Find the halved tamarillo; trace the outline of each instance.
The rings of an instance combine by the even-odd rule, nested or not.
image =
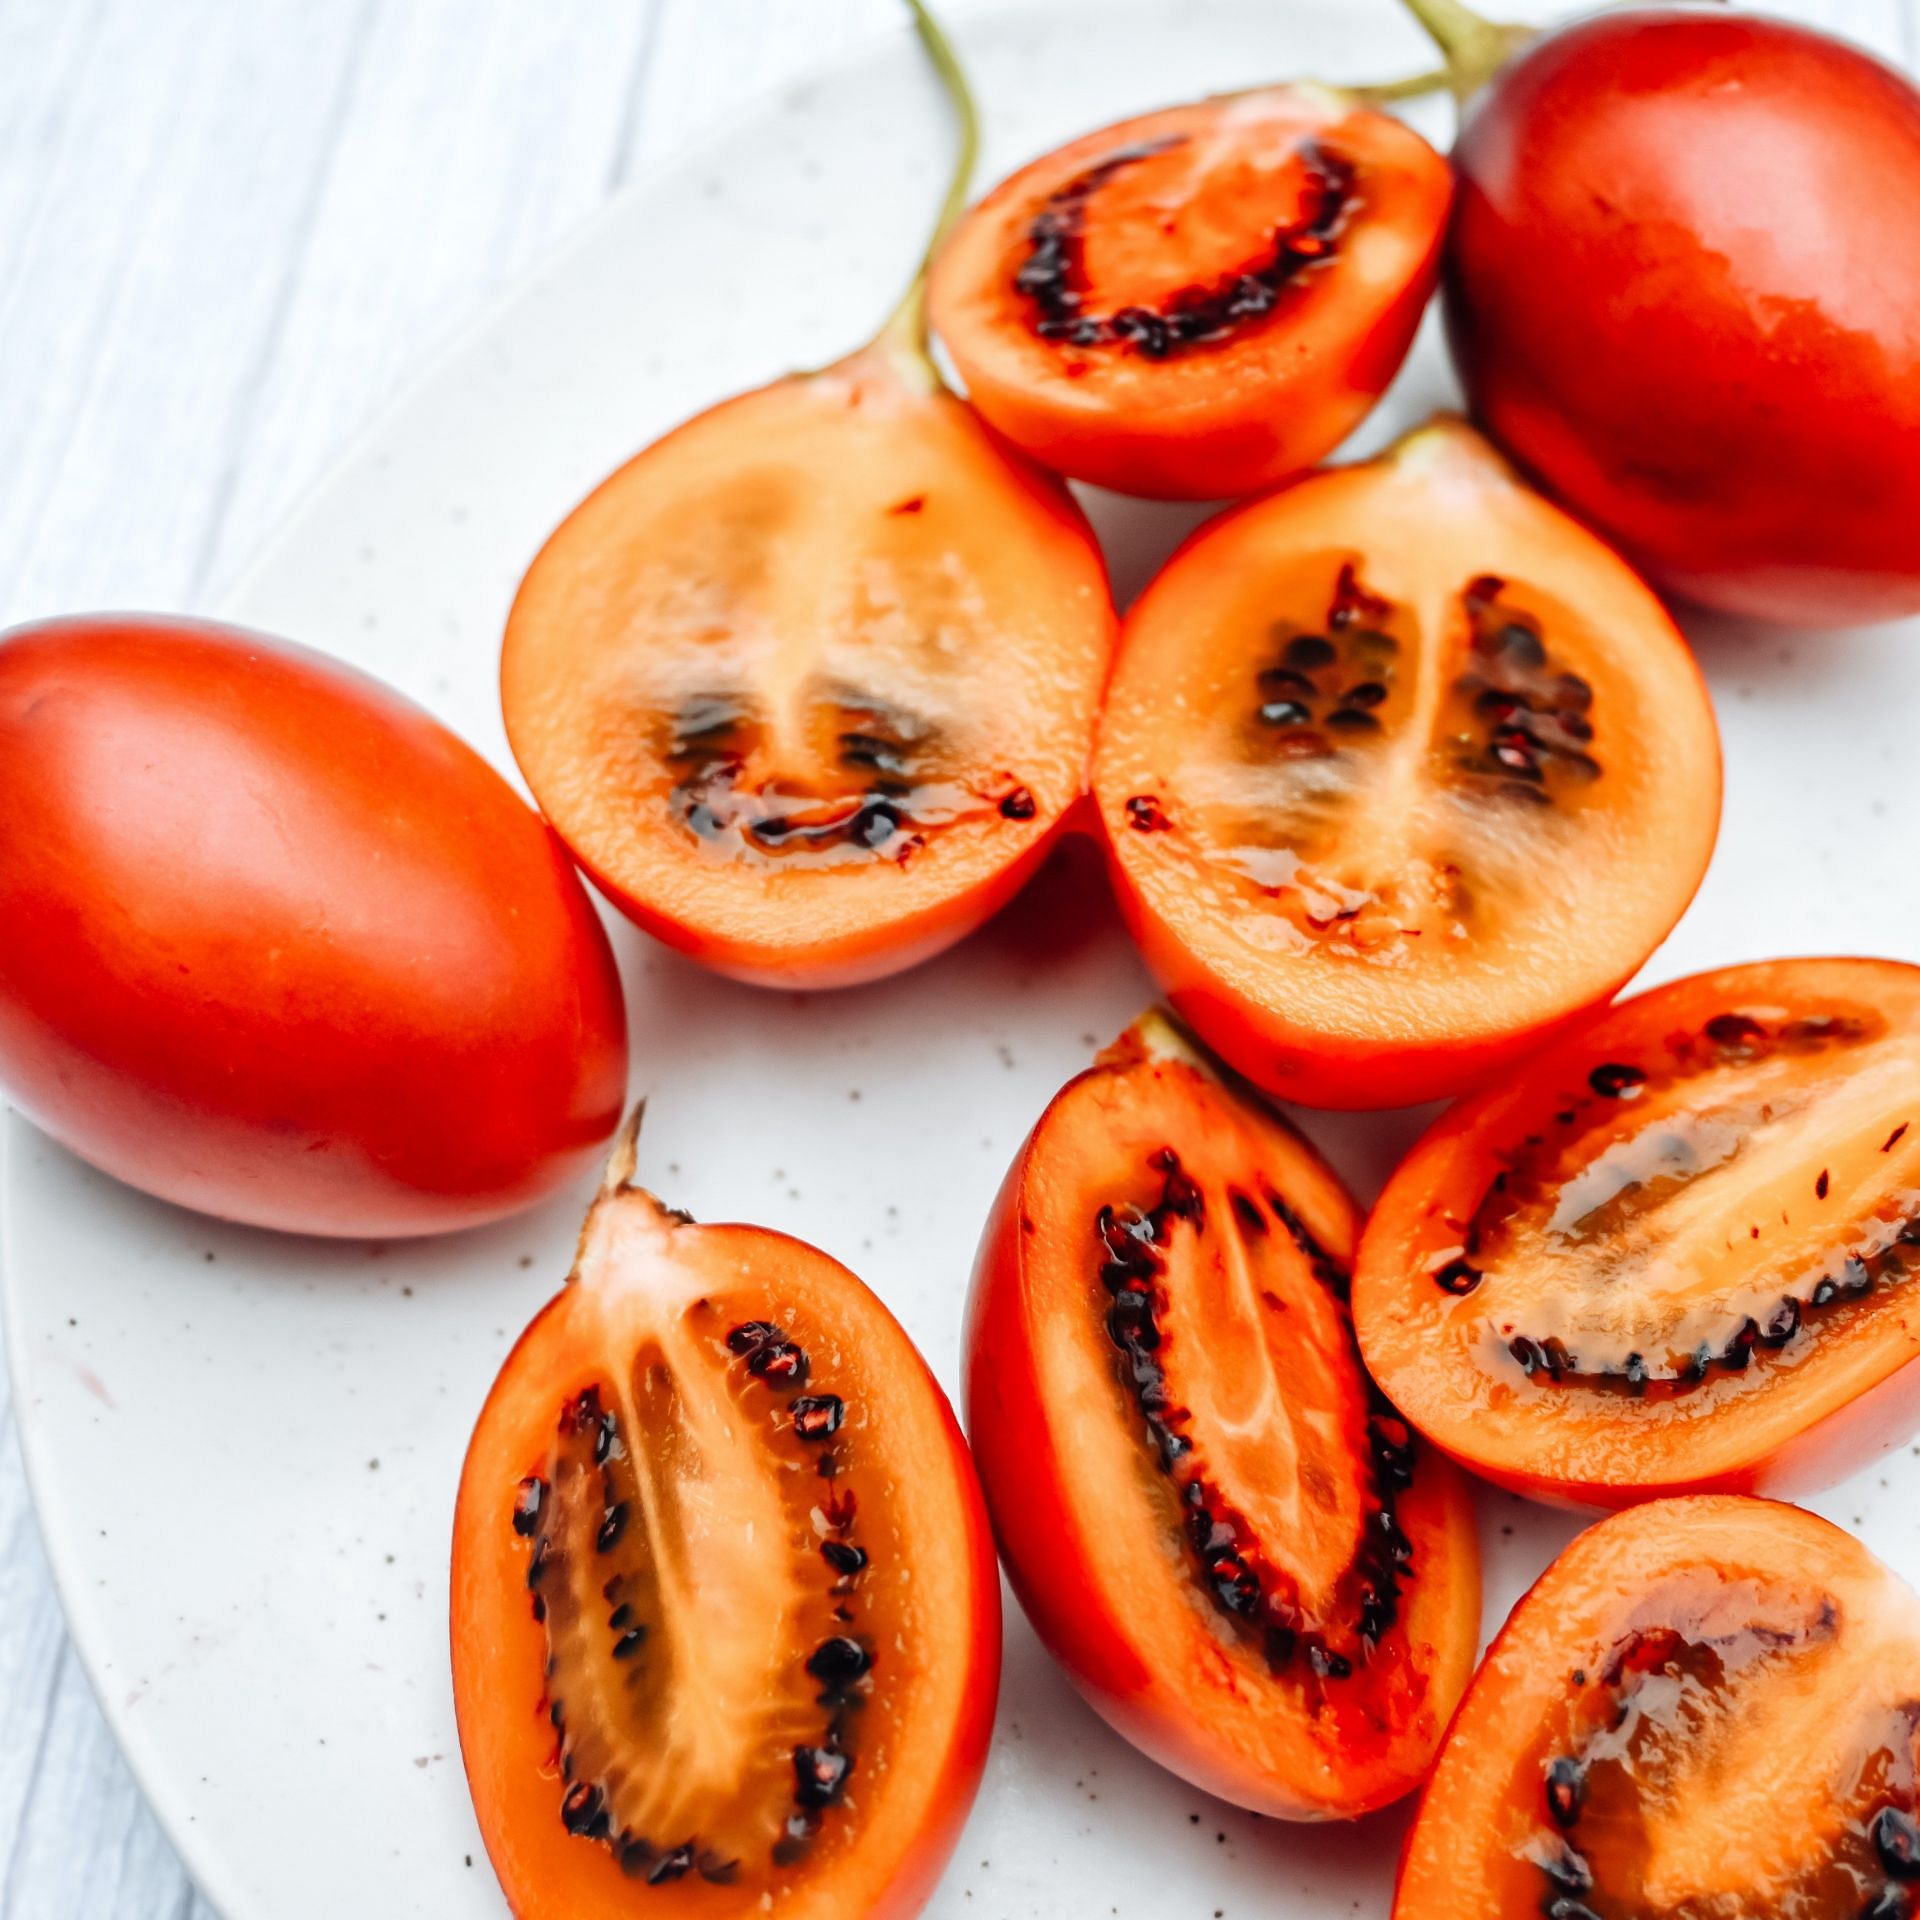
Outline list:
[[[1007,900],[1043,857],[1080,794],[1116,625],[1102,558],[1083,515],[1058,479],[1011,450],[941,384],[927,353],[920,277],[875,341],[821,372],[792,375],[702,413],[644,451],[577,506],[532,563],[510,613],[500,670],[508,738],[534,796],[587,872],[622,911],[669,944],[737,978],[796,987],[845,985],[907,967],[959,939]],[[972,108],[944,41],[915,0],[915,14],[962,112],[965,133],[946,218],[957,212],[974,151]]]
[[[1555,1920],[1703,1920],[1708,1916],[1767,1915],[1783,1920],[1900,1920],[1914,1912],[1920,1861],[1915,1729],[1920,1729],[1920,1602],[1903,1582],[1840,1529],[1795,1507],[1720,1495],[1663,1501],[1605,1519],[1575,1540],[1520,1602],[1487,1655],[1454,1721],[1406,1845],[1394,1908],[1395,1920],[1483,1920],[1544,1914]]]
[[[1449,166],[1417,133],[1350,92],[1296,83],[1164,109],[1093,132],[1031,163],[997,187],[960,223],[935,264],[932,318],[978,409],[1011,441],[1056,470],[1132,494],[1200,499],[1245,494],[1276,483],[1322,459],[1368,412],[1403,360],[1436,279],[1451,190]]]
[[[1327,471],[1210,522],[1177,553],[1128,615],[1096,754],[1095,791],[1122,909],[1180,1015],[1233,1066],[1268,1090],[1313,1105],[1369,1108],[1435,1098],[1484,1078],[1619,989],[1671,928],[1695,891],[1715,842],[1721,783],[1717,730],[1702,679],[1675,626],[1651,593],[1608,549],[1536,494],[1463,422],[1439,420],[1374,462]]]
[[[515,1346],[479,1418],[460,1485],[453,1552],[452,1665],[463,1755],[483,1838],[517,1920],[622,1920],[634,1914],[906,1920],[921,1910],[957,1840],[984,1766],[1000,1671],[999,1597],[990,1536],[965,1446],[941,1391],[893,1316],[847,1270],[808,1245],[748,1226],[698,1227],[634,1187],[630,1128],[587,1221],[573,1275]]]
[[[1647,992],[1604,1012],[1504,1083],[1454,1107],[1419,1142],[1382,1194],[1363,1241],[1353,1297],[1360,1340],[1375,1378],[1419,1429],[1479,1473],[1534,1495],[1610,1506],[1669,1491],[1793,1491],[1826,1484],[1920,1429],[1920,969],[1882,959],[1788,960],[1709,972]]]
[[[967,1419],[1004,1563],[1036,1630],[1098,1712],[1144,1752],[1207,1791],[1264,1813],[1297,1820],[1351,1816],[1394,1800],[1422,1778],[1471,1668],[1480,1623],[1478,1554],[1463,1482],[1442,1456],[1419,1445],[1362,1370],[1345,1299],[1358,1215],[1335,1174],[1285,1122],[1222,1076],[1167,1016],[1151,1012],[1054,1099],[1009,1172],[979,1254],[968,1318]]]

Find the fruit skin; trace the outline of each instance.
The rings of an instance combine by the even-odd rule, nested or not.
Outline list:
[[[936,261],[930,289],[930,315],[975,404],[994,429],[1036,460],[1074,478],[1143,498],[1237,498],[1277,484],[1324,458],[1367,415],[1403,363],[1438,277],[1451,182],[1445,161],[1405,124],[1335,89],[1300,83],[1168,108],[1086,134],[1035,161],[995,187],[961,222]],[[1120,152],[1175,138],[1205,151],[1258,140],[1268,127],[1293,138],[1317,139],[1363,169],[1363,212],[1324,281],[1240,337],[1158,363],[1106,352],[1089,357],[1032,336],[1026,301],[1012,289],[1030,222],[1052,190]],[[1172,201],[1169,223],[1181,213],[1204,232],[1231,188]]]
[[[947,1521],[931,1536],[901,1534],[944,1632],[930,1635],[940,1655],[911,1676],[916,1688],[952,1698],[953,1710],[885,1776],[894,1798],[876,1789],[863,1806],[869,1822],[837,1847],[829,1836],[777,1889],[773,1910],[793,1920],[912,1920],[932,1897],[968,1818],[986,1763],[998,1699],[1002,1645],[1001,1600],[991,1534],[967,1445],[942,1388],[886,1304],[830,1255],[780,1232],[739,1224],[700,1225],[667,1210],[633,1182],[637,1111],[612,1153],[599,1200],[588,1214],[574,1272],[518,1338],[487,1395],[463,1464],[453,1524],[450,1625],[453,1692],[463,1760],[487,1850],[518,1920],[625,1920],[632,1914],[694,1912],[715,1920],[762,1912],[762,1890],[747,1882],[730,1892],[690,1880],[636,1894],[603,1853],[567,1833],[557,1817],[562,1787],[548,1767],[554,1742],[546,1720],[513,1698],[514,1675],[541,1676],[548,1643],[529,1606],[523,1559],[508,1522],[513,1491],[551,1435],[553,1414],[570,1392],[602,1376],[623,1342],[650,1331],[649,1312],[690,1272],[747,1318],[769,1307],[833,1322],[836,1359],[886,1400],[895,1455],[913,1468],[907,1505],[920,1514],[944,1505]]]
[[[1155,1100],[1184,1125],[1170,1142],[1185,1160],[1202,1146],[1190,1133],[1194,1108],[1177,1083],[1200,1081],[1223,1103],[1235,1100],[1228,1081],[1177,1023],[1155,1008],[1061,1090],[1023,1143],[996,1197],[976,1258],[966,1319],[964,1401],[968,1432],[1008,1578],[1037,1633],[1089,1704],[1124,1737],[1156,1762],[1210,1794],[1272,1818],[1309,1822],[1351,1818],[1389,1804],[1415,1786],[1472,1670],[1481,1606],[1480,1570],[1466,1480],[1434,1449],[1425,1454],[1400,1516],[1418,1541],[1408,1634],[1418,1632],[1432,1705],[1418,1762],[1407,1764],[1421,1736],[1401,1726],[1385,1751],[1306,1760],[1313,1741],[1270,1726],[1264,1765],[1249,1729],[1273,1699],[1247,1689],[1204,1625],[1193,1627],[1185,1661],[1165,1656],[1169,1636],[1146,1617],[1161,1592],[1151,1584],[1118,1594],[1088,1553],[1089,1499],[1100,1435],[1074,1431],[1049,1408],[1042,1357],[1053,1343],[1074,1337],[1058,1317],[1058,1276],[1044,1272],[1035,1215],[1060,1206],[1074,1174],[1047,1140],[1056,1120],[1064,1134],[1082,1094],[1105,1100],[1110,1139],[1126,1135],[1130,1100]],[[1359,1222],[1352,1201],[1317,1151],[1261,1108],[1247,1117],[1266,1134],[1274,1156],[1261,1169],[1307,1217],[1345,1216],[1335,1250],[1349,1250]],[[1157,1078],[1175,1083],[1169,1092],[1151,1092]]]
[[[1636,1635],[1691,1616],[1731,1625],[1755,1590],[1830,1595],[1839,1626],[1823,1662],[1799,1680],[1788,1663],[1772,1682],[1792,1730],[1796,1718],[1866,1716],[1873,1701],[1896,1723],[1904,1716],[1920,1659],[1915,1595],[1896,1574],[1842,1529],[1811,1513],[1774,1501],[1723,1495],[1663,1500],[1599,1521],[1573,1540],[1516,1605],[1490,1645],[1451,1726],[1402,1848],[1392,1920],[1465,1920],[1546,1910],[1539,1867],[1514,1837],[1531,1786],[1526,1742],[1566,1698],[1570,1683]],[[1703,1900],[1742,1901],[1749,1912],[1789,1912],[1763,1900],[1767,1883],[1714,1886],[1714,1868],[1747,1863],[1740,1844],[1754,1834],[1725,1820],[1701,1830],[1720,1799],[1697,1778],[1668,1785],[1652,1810],[1654,1857],[1696,1863]],[[1785,1794],[1815,1785],[1790,1764],[1771,1793],[1765,1775],[1723,1782],[1781,1823],[1796,1821],[1809,1844],[1826,1837]],[[1766,1699],[1745,1699],[1739,1713],[1698,1719],[1702,1753],[1723,1760],[1721,1729],[1751,1728],[1755,1759],[1764,1749]],[[1617,1815],[1611,1832],[1644,1847],[1637,1822]]]
[[[36,624],[0,638],[0,1088],[47,1133],[106,1172],[171,1202],[246,1224],[321,1235],[405,1236],[468,1226],[530,1205],[589,1166],[619,1118],[628,1063],[623,1000],[607,937],[557,841],[478,754],[401,695],[317,653],[212,623],[101,615]]]
[[[1468,1091],[1553,1041],[1624,987],[1692,902],[1717,839],[1722,793],[1721,751],[1710,697],[1696,660],[1656,595],[1602,542],[1524,483],[1500,452],[1463,420],[1440,415],[1372,460],[1322,468],[1277,491],[1227,509],[1185,538],[1126,615],[1095,752],[1093,797],[1116,900],[1136,945],[1179,1017],[1230,1066],[1272,1097],[1341,1111],[1414,1105]],[[1475,967],[1473,980],[1428,993],[1419,966],[1369,974],[1296,968],[1288,959],[1237,954],[1224,936],[1226,917],[1196,882],[1156,883],[1158,835],[1134,832],[1127,800],[1162,762],[1177,764],[1199,724],[1188,712],[1219,615],[1246,573],[1275,555],[1351,550],[1382,591],[1419,607],[1455,595],[1474,572],[1495,572],[1547,588],[1610,636],[1613,660],[1594,659],[1589,668],[1635,681],[1640,738],[1611,744],[1617,779],[1633,774],[1633,826],[1642,847],[1630,886],[1614,875],[1605,915],[1594,904],[1600,884],[1575,862],[1556,863],[1565,896],[1535,916],[1534,952]]]
[[[1103,558],[1085,514],[1061,480],[1012,449],[915,359],[882,340],[817,373],[789,376],[698,413],[628,461],[573,509],[531,563],[509,615],[501,656],[502,712],[513,753],[536,800],[602,895],[646,933],[712,970],[752,985],[811,990],[861,985],[923,963],[969,935],[1016,895],[1061,837],[1082,801],[1095,714],[1118,629]],[[1016,778],[1029,786],[1033,813],[961,822],[911,853],[823,871],[717,862],[668,810],[673,775],[647,738],[660,716],[637,691],[688,638],[685,617],[663,617],[641,590],[666,557],[704,592],[764,565],[774,576],[769,598],[715,654],[768,709],[794,714],[796,683],[828,673],[861,684],[951,695],[969,774],[987,787]],[[856,611],[873,582],[900,568],[901,618]],[[958,574],[980,611],[971,624],[926,585]],[[938,653],[931,674],[912,619],[916,595]],[[805,498],[795,519],[754,499],[768,490]]]
[[[1852,1002],[1885,1013],[1899,1037],[1920,1026],[1920,969],[1898,961],[1837,957],[1749,963],[1682,978],[1602,1009],[1508,1077],[1464,1098],[1438,1117],[1395,1169],[1367,1221],[1355,1267],[1353,1316],[1370,1371],[1411,1423],[1473,1475],[1521,1496],[1566,1509],[1613,1510],[1663,1498],[1715,1495],[1796,1497],[1826,1489],[1911,1439],[1920,1424],[1920,1339],[1913,1330],[1914,1309],[1882,1304],[1879,1335],[1837,1383],[1811,1363],[1773,1381],[1767,1400],[1706,1415],[1682,1401],[1670,1415],[1645,1402],[1631,1421],[1611,1426],[1602,1418],[1564,1429],[1516,1416],[1512,1397],[1490,1403],[1461,1388],[1459,1361],[1434,1313],[1440,1299],[1420,1249],[1438,1220],[1451,1224],[1509,1163],[1510,1152],[1590,1070],[1611,1056],[1638,1057],[1669,1033],[1689,1030],[1730,1007],[1771,1005],[1818,1014]]]
[[[1495,78],[1453,151],[1458,183],[1444,280],[1451,348],[1478,420],[1516,457],[1667,589],[1726,612],[1823,627],[1889,620],[1920,607],[1920,90],[1861,51],[1799,26],[1701,8],[1607,12],[1540,39]]]

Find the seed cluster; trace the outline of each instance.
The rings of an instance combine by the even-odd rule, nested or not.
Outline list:
[[[1469,667],[1455,683],[1450,734],[1458,768],[1493,782],[1500,793],[1529,801],[1550,802],[1561,784],[1590,782],[1600,777],[1601,765],[1591,752],[1593,689],[1582,677],[1554,667],[1536,617],[1503,603],[1506,582],[1491,575],[1471,580],[1463,597],[1472,632]]]
[[[1276,633],[1285,642],[1278,662],[1261,669],[1257,676],[1257,722],[1291,756],[1319,755],[1381,732],[1380,708],[1387,702],[1396,677],[1399,642],[1383,628],[1393,611],[1392,604],[1363,586],[1351,562],[1341,566],[1328,611],[1325,632]]]
[[[1341,1651],[1329,1638],[1329,1625],[1306,1619],[1296,1583],[1254,1536],[1252,1528],[1208,1477],[1191,1430],[1193,1417],[1172,1396],[1161,1354],[1168,1250],[1177,1224],[1197,1234],[1207,1231],[1206,1199],[1171,1148],[1160,1148],[1148,1164],[1163,1180],[1160,1202],[1148,1211],[1131,1206],[1103,1206],[1096,1220],[1103,1286],[1110,1298],[1105,1330],[1121,1358],[1122,1376],[1144,1420],[1158,1463],[1177,1489],[1188,1547],[1213,1606],[1259,1646],[1272,1671],[1283,1672],[1302,1662],[1317,1682],[1346,1680],[1394,1625],[1413,1550],[1394,1513],[1397,1497],[1413,1480],[1413,1443],[1408,1429],[1374,1393],[1369,1425],[1372,1510],[1364,1542],[1342,1586],[1352,1594],[1358,1640]],[[1236,1188],[1231,1193],[1232,1214],[1245,1235],[1268,1233],[1268,1210],[1308,1260],[1317,1279],[1344,1304],[1348,1277],[1286,1204],[1268,1193],[1265,1210],[1256,1198]]]
[[[713,695],[684,701],[664,754],[677,779],[668,796],[672,816],[703,844],[782,859],[872,854],[904,864],[936,832],[961,819],[994,815],[1012,822],[1030,821],[1039,811],[1032,790],[1007,776],[990,795],[924,773],[928,731],[909,717],[877,708],[846,711],[836,745],[839,765],[863,783],[850,791],[822,794],[753,779],[749,764],[756,725],[741,703]]]
[[[1051,193],[1029,225],[1027,257],[1014,275],[1014,288],[1027,301],[1037,336],[1083,348],[1113,345],[1130,347],[1148,359],[1163,360],[1195,348],[1216,345],[1265,320],[1277,308],[1284,290],[1310,268],[1330,260],[1356,198],[1354,166],[1308,138],[1297,149],[1309,177],[1301,218],[1275,230],[1269,255],[1262,261],[1229,271],[1211,283],[1188,285],[1154,305],[1131,304],[1104,315],[1089,311],[1084,234],[1092,201],[1120,171],[1186,143],[1183,135],[1120,149]]]
[[[1799,1054],[1852,1045],[1870,1036],[1866,1027],[1852,1015],[1801,1015],[1769,1023],[1746,1012],[1728,1011],[1711,1017],[1696,1031],[1676,1031],[1661,1042],[1665,1057],[1649,1064],[1612,1060],[1591,1068],[1584,1091],[1567,1099],[1548,1128],[1528,1135],[1489,1185],[1469,1222],[1463,1248],[1432,1268],[1430,1277],[1441,1290],[1460,1298],[1478,1289],[1509,1219],[1545,1190],[1564,1151],[1582,1132],[1653,1089],[1784,1051]],[[1765,1318],[1744,1317],[1723,1342],[1702,1341],[1687,1352],[1653,1357],[1634,1351],[1622,1359],[1583,1363],[1561,1338],[1514,1333],[1506,1352],[1525,1375],[1555,1385],[1642,1396],[1676,1397],[1714,1377],[1746,1371],[1759,1353],[1780,1352],[1813,1330],[1822,1319],[1920,1271],[1920,1211],[1882,1226],[1875,1243],[1847,1250],[1830,1271],[1815,1272],[1786,1290]],[[1830,1183],[1824,1170],[1812,1185],[1815,1198],[1824,1201]],[[1881,1151],[1891,1151],[1908,1129],[1895,1128]]]
[[[1733,1644],[1744,1636],[1750,1649],[1774,1652],[1822,1640],[1836,1631],[1837,1612],[1829,1601],[1801,1630],[1761,1628],[1701,1641],[1670,1627],[1635,1630],[1620,1642],[1597,1673],[1574,1672],[1581,1716],[1593,1723],[1593,1732],[1573,1750],[1553,1755],[1543,1768],[1541,1808],[1545,1831],[1531,1852],[1547,1883],[1539,1908],[1550,1920],[1604,1920],[1611,1903],[1600,1889],[1595,1859],[1576,1839],[1597,1781],[1629,1767],[1646,1714],[1642,1693],[1651,1678],[1677,1678],[1714,1687],[1724,1681]],[[1863,1765],[1860,1782],[1880,1801],[1841,1843],[1832,1861],[1809,1863],[1805,1885],[1794,1890],[1776,1889],[1768,1910],[1784,1916],[1815,1913],[1852,1920],[1911,1920],[1920,1873],[1920,1821],[1915,1818],[1911,1754],[1914,1721],[1920,1710],[1909,1706],[1896,1716],[1902,1727],[1880,1758],[1892,1766]],[[1618,1813],[1609,1807],[1608,1831],[1618,1832]],[[1647,1700],[1667,1697],[1658,1689]]]
[[[814,1514],[840,1629],[809,1653],[804,1667],[828,1716],[820,1742],[792,1750],[793,1804],[771,1853],[776,1866],[790,1864],[806,1851],[826,1810],[841,1799],[855,1760],[849,1746],[853,1717],[865,1702],[874,1654],[852,1630],[858,1624],[851,1603],[869,1556],[854,1539],[856,1504],[852,1491],[835,1485],[839,1468],[832,1442],[844,1425],[847,1407],[838,1395],[806,1391],[811,1364],[807,1352],[771,1322],[750,1322],[734,1327],[725,1342],[750,1377],[787,1398],[774,1417],[804,1443],[818,1449],[816,1472],[829,1485]],[[552,1695],[546,1707],[557,1740],[556,1765],[565,1784],[560,1817],[568,1833],[605,1845],[626,1875],[650,1885],[669,1884],[693,1873],[715,1885],[736,1879],[741,1863],[701,1844],[697,1836],[663,1846],[617,1822],[605,1783],[579,1776],[563,1700]],[[632,1502],[621,1497],[616,1473],[627,1455],[617,1415],[604,1407],[598,1389],[588,1388],[564,1403],[558,1427],[562,1445],[588,1445],[605,1496],[592,1543],[595,1555],[614,1553],[628,1533]],[[535,1475],[516,1487],[511,1513],[513,1531],[532,1543],[526,1577],[536,1621],[548,1621],[547,1587],[565,1550],[552,1533],[552,1487]],[[625,1577],[617,1572],[602,1583],[609,1659],[630,1664],[646,1643],[647,1625],[637,1617]],[[550,1684],[558,1661],[550,1654],[547,1671]]]

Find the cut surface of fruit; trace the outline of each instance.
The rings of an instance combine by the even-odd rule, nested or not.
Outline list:
[[[1911,1371],[1920,1341],[1920,968],[1879,960],[1795,960],[1726,969],[1663,986],[1604,1012],[1511,1079],[1444,1114],[1388,1184],[1367,1230],[1355,1283],[1356,1324],[1373,1373],[1415,1425],[1478,1472],[1533,1493],[1609,1504],[1684,1490],[1785,1491],[1826,1484],[1920,1427]]]
[[[1920,1603],[1899,1579],[1835,1526],[1792,1507],[1732,1496],[1663,1501],[1605,1520],[1575,1540],[1520,1603],[1486,1657],[1453,1725],[1405,1848],[1395,1920],[1649,1920],[1767,1914],[1782,1920],[1899,1920],[1912,1912],[1920,1865],[1915,1729],[1920,1727]]]
[[[1003,1559],[1039,1634],[1099,1712],[1146,1753],[1206,1790],[1261,1812],[1298,1819],[1347,1817],[1391,1801],[1421,1778],[1470,1668],[1478,1631],[1478,1562],[1463,1483],[1441,1456],[1418,1447],[1361,1368],[1346,1310],[1347,1273],[1358,1223],[1351,1200],[1313,1150],[1250,1094],[1229,1085],[1171,1020],[1151,1013],[1054,1100],[1011,1170],[980,1253],[968,1321],[967,1416]]]
[[[1613,554],[1523,485],[1471,428],[1440,420],[1373,463],[1327,471],[1202,527],[1129,613],[1102,724],[1094,786],[1123,911],[1180,1014],[1232,1065],[1269,1091],[1319,1106],[1385,1106],[1432,1098],[1473,1083],[1617,990],[1672,927],[1704,874],[1717,828],[1721,781],[1717,730],[1699,671],[1660,603]]]
[[[881,345],[821,373],[795,376],[701,414],[620,470],[568,517],[529,569],[508,622],[501,673],[509,740],[541,807],[602,890],[650,933],[727,973],[783,985],[837,985],[897,970],[960,938],[1011,895],[1041,857],[1079,793],[1116,626],[1102,562],[1084,518],[1058,482],[1002,447],[970,412]]]
[[[748,1227],[695,1227],[631,1185],[630,1137],[585,1228],[576,1272],[515,1348],[481,1415],[462,1480],[454,1547],[453,1656],[462,1747],[482,1832],[517,1920],[606,1920],[641,1913],[907,1919],[924,1904],[959,1834],[984,1762],[999,1677],[998,1589],[978,1486],[947,1404],[902,1330],[851,1274],[809,1246]]]
[[[975,403],[997,429],[1040,461],[1072,476],[1141,495],[1204,498],[1243,494],[1277,482],[1323,458],[1369,409],[1403,359],[1436,276],[1451,186],[1446,161],[1404,124],[1333,89],[1304,85],[1270,88],[1163,110],[1088,134],[1030,164],[991,192],[958,226],[935,264],[932,318]]]

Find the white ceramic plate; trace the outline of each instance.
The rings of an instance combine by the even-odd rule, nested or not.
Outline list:
[[[513,1336],[564,1275],[584,1192],[504,1227],[423,1245],[318,1244],[226,1228],[125,1191],[9,1117],[4,1126],[4,1272],[18,1411],[56,1580],[107,1713],[191,1872],[228,1920],[333,1920],[353,1912],[497,1920],[504,1912],[471,1816],[455,1743],[446,1656],[447,1547],[457,1470],[473,1416]],[[335,651],[408,689],[506,765],[492,682],[498,632],[517,576],[550,525],[587,486],[663,428],[721,395],[853,346],[890,302],[944,169],[947,122],[907,39],[787,97],[633,196],[463,343],[312,500],[224,611]],[[961,951],[911,976],[851,995],[765,994],[714,980],[619,929],[634,1018],[636,1089],[651,1094],[642,1176],[703,1218],[749,1218],[813,1239],[872,1280],[951,1384],[965,1282],[987,1204],[1017,1143],[1053,1091],[1150,996],[1088,863],[1068,861]],[[1718,629],[1699,637],[1727,733],[1727,824],[1710,882],[1651,974],[1787,951],[1920,954],[1908,735],[1920,710],[1920,635],[1790,639]],[[1382,1914],[1402,1814],[1339,1831],[1288,1829],[1214,1804],[1132,1754],[1065,1687],[1014,1611],[999,1733],[977,1813],[931,1913],[939,1917]],[[1277,74],[1403,71],[1421,50],[1386,0],[1051,0],[982,20],[962,37],[990,107],[989,174],[1116,114]],[[1820,1503],[1913,1575],[1920,1464],[1905,1453]],[[1486,1496],[1491,1622],[1571,1533],[1569,1520]],[[1418,1116],[1308,1121],[1368,1195]],[[1191,516],[1101,502],[1122,592],[1130,592]],[[1364,440],[1373,446],[1452,394],[1431,334]]]

